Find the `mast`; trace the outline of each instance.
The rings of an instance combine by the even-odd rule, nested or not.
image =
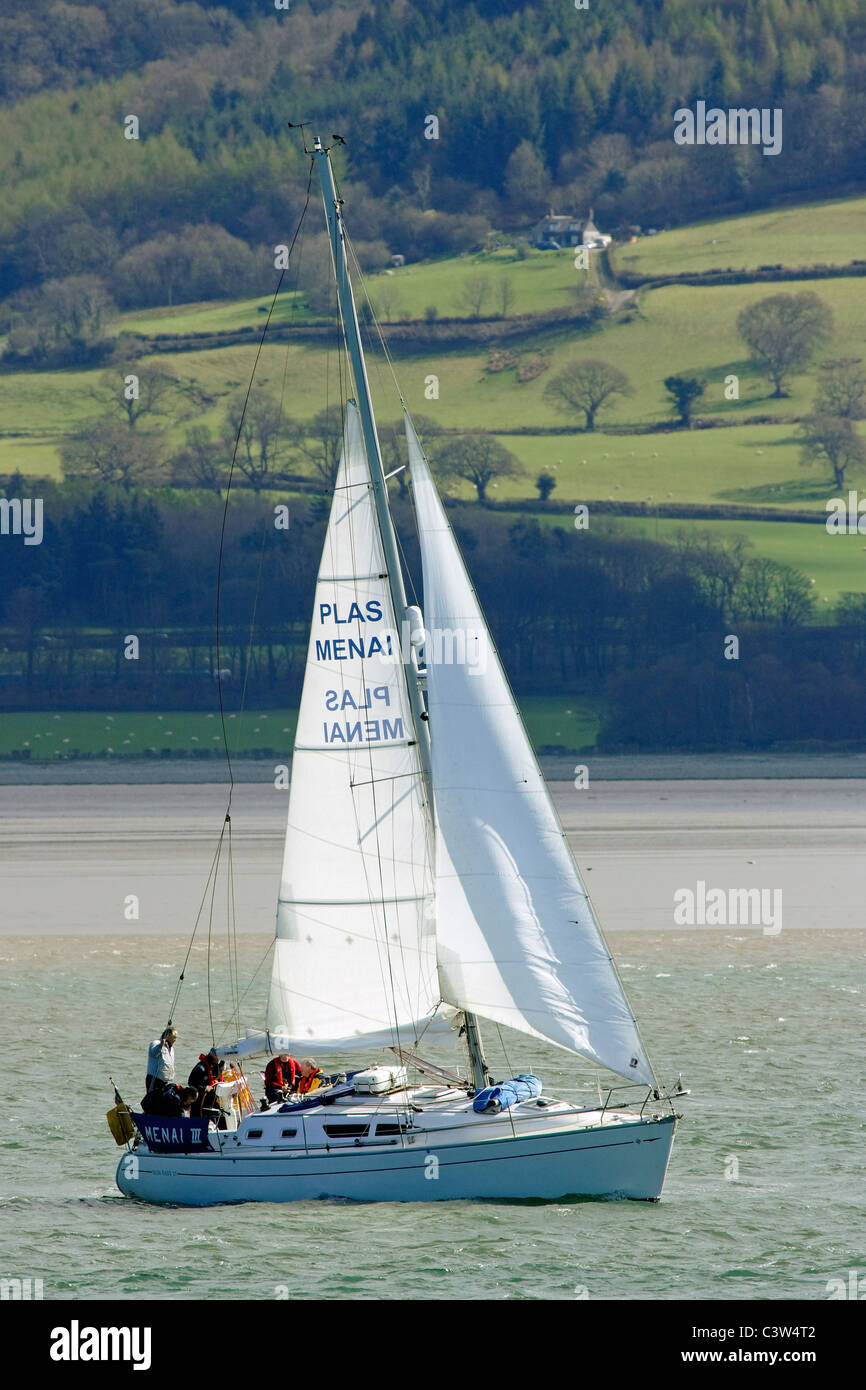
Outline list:
[[[429,727],[411,645],[401,640],[406,628],[407,600],[394,529],[388,503],[387,489],[358,322],[345,253],[342,202],[337,196],[328,150],[317,137],[310,152],[317,163],[331,246],[341,315],[355,382],[357,400],[394,611],[400,626],[399,646],[418,745],[427,801],[432,815],[434,806]],[[489,1075],[475,1015],[465,1012],[465,1033],[475,1087],[481,1089],[487,1085]]]
[[[399,646],[420,754],[428,805],[433,806],[430,746],[427,718],[410,644],[402,641],[408,606],[394,530],[387,499],[387,490],[357,317],[345,253],[341,200],[337,196],[328,151],[317,137],[312,152],[318,166],[335,270],[338,296],[346,341],[352,365],[375,505],[387,568],[387,576],[395,614],[400,625]]]

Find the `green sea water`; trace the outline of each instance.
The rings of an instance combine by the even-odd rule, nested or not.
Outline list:
[[[4,1093],[0,1116],[0,1276],[42,1279],[44,1299],[548,1299],[828,1299],[828,1281],[866,1272],[863,1226],[865,931],[801,930],[770,937],[754,931],[694,930],[613,934],[610,939],[649,1050],[663,1078],[690,1086],[661,1203],[612,1202],[369,1204],[326,1202],[231,1206],[199,1210],[151,1207],[120,1196],[113,1182],[119,1154],[103,1117],[113,1101],[108,1074],[134,1103],[142,1092],[146,1044],[164,1022],[187,942],[176,936],[6,937],[0,939]],[[547,1092],[592,1099],[598,1081],[592,1068],[558,1050],[488,1028],[485,1038],[496,1075],[531,1068],[541,1074]],[[178,1071],[185,1073],[210,1038],[204,947],[195,947],[179,1009]],[[241,938],[238,963],[242,988],[249,986],[240,1021],[250,1027],[261,1021],[269,971],[268,940],[256,934]],[[232,1034],[228,955],[222,947],[212,957],[212,1000],[216,1036]],[[453,1066],[460,1054],[442,1052],[440,1058]]]

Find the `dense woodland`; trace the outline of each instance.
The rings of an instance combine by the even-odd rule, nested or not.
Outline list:
[[[584,213],[591,204],[601,225],[672,225],[709,212],[760,206],[781,196],[818,197],[863,177],[862,129],[866,128],[866,2],[859,0],[596,0],[584,11],[563,0],[486,0],[482,6],[455,0],[342,0],[293,0],[287,12],[250,0],[215,5],[152,0],[6,0],[0,75],[0,175],[0,299],[75,275],[96,275],[109,298],[123,307],[156,303],[154,284],[169,284],[174,302],[265,290],[273,281],[272,248],[289,234],[304,200],[307,164],[287,120],[305,119],[346,136],[340,171],[351,190],[354,234],[380,258],[384,249],[416,258],[476,247],[490,228],[526,226],[551,205]],[[673,111],[700,98],[711,104],[783,108],[784,151],[768,159],[758,147],[688,147],[673,144]],[[125,140],[122,123],[129,113],[139,117],[140,139]],[[423,136],[428,115],[439,118],[439,139]],[[29,311],[27,298],[11,304],[12,313]]]
[[[674,546],[623,537],[612,522],[596,517],[587,531],[545,526],[461,504],[451,514],[505,663],[518,694],[567,692],[605,697],[608,710],[600,741],[602,747],[763,747],[782,744],[854,743],[866,739],[866,599],[850,595],[816,624],[808,581],[797,571],[751,555],[744,545],[720,546],[691,524]],[[215,561],[223,508],[215,498],[162,500],[57,484],[46,500],[45,543],[27,549],[21,541],[0,548],[0,590],[6,597],[0,668],[4,708],[214,708]],[[273,526],[273,499],[245,494],[232,503],[224,563],[222,669],[229,708],[236,708],[243,688],[251,708],[293,704],[299,699],[326,509],[319,499],[293,505],[288,531]],[[395,511],[411,572],[420,569],[408,504],[395,499]],[[740,638],[739,660],[725,660],[723,639],[732,632]],[[124,638],[139,637],[139,659],[123,659]]]
[[[866,0],[593,0],[585,11],[564,0],[425,0],[295,0],[282,12],[263,0],[230,0],[220,5],[159,0],[5,0],[0,73],[0,332],[7,334],[5,366],[99,366],[110,349],[103,328],[117,309],[249,295],[274,289],[273,246],[290,239],[307,195],[309,163],[287,121],[304,119],[347,140],[334,154],[361,263],[375,269],[396,252],[414,260],[479,248],[493,231],[523,231],[549,207],[594,215],[603,229],[675,225],[701,216],[839,193],[863,178],[862,130],[866,129]],[[223,575],[223,652],[214,643],[216,557],[222,512],[219,440],[191,430],[179,475],[145,487],[157,438],[150,417],[108,420],[100,440],[108,485],[93,482],[70,444],[63,483],[39,483],[46,515],[43,545],[9,537],[0,548],[0,699],[5,708],[214,708],[214,670],[225,670],[229,697],[266,707],[298,700],[324,520],[324,497],[293,502],[289,531],[273,529],[274,480],[259,467],[270,416],[264,408],[251,417],[245,488],[232,499]],[[866,602],[857,594],[818,614],[803,574],[703,536],[693,524],[673,546],[626,537],[597,515],[585,534],[462,504],[452,513],[495,636],[518,693],[569,691],[605,701],[601,747],[759,747],[861,742],[866,736]],[[783,108],[784,152],[766,158],[757,147],[678,147],[672,140],[674,110],[695,103]],[[333,431],[322,428],[322,457],[305,460],[325,482],[334,470]],[[685,427],[696,382],[666,379]],[[411,568],[419,568],[405,499],[394,500]],[[140,660],[123,659],[123,638],[139,635]],[[739,635],[740,660],[725,660],[724,638]],[[10,479],[7,498],[28,495],[23,478]],[[137,117],[139,139],[123,138],[128,116]],[[439,138],[425,139],[425,121],[435,114]],[[314,310],[315,282],[299,282]]]

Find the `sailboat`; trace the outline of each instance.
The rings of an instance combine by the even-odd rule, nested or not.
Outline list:
[[[661,1089],[583,883],[573,860],[411,419],[404,416],[412,494],[420,542],[425,612],[407,602],[347,261],[342,209],[326,147],[317,139],[309,152],[318,168],[355,395],[346,401],[343,446],[318,577],[293,762],[267,1024],[220,1050],[240,1074],[244,1058],[286,1053],[356,1060],[355,1070],[312,1093],[230,1115],[228,1129],[134,1115],[136,1131],[116,1171],[121,1192],[147,1201],[190,1204],[330,1198],[363,1200],[556,1199],[568,1196],[659,1199],[676,1130],[675,1093]],[[625,1083],[587,1106],[545,1095],[541,1079],[521,1071],[497,1088],[489,1074],[479,1020],[543,1041],[619,1075]],[[423,1056],[428,1045],[456,1031],[467,1046],[466,1068],[447,1069]]]

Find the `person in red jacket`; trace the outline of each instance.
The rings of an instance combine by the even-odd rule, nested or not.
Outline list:
[[[266,1098],[270,1103],[283,1100],[297,1087],[300,1072],[299,1063],[286,1052],[271,1059],[264,1072]]]

